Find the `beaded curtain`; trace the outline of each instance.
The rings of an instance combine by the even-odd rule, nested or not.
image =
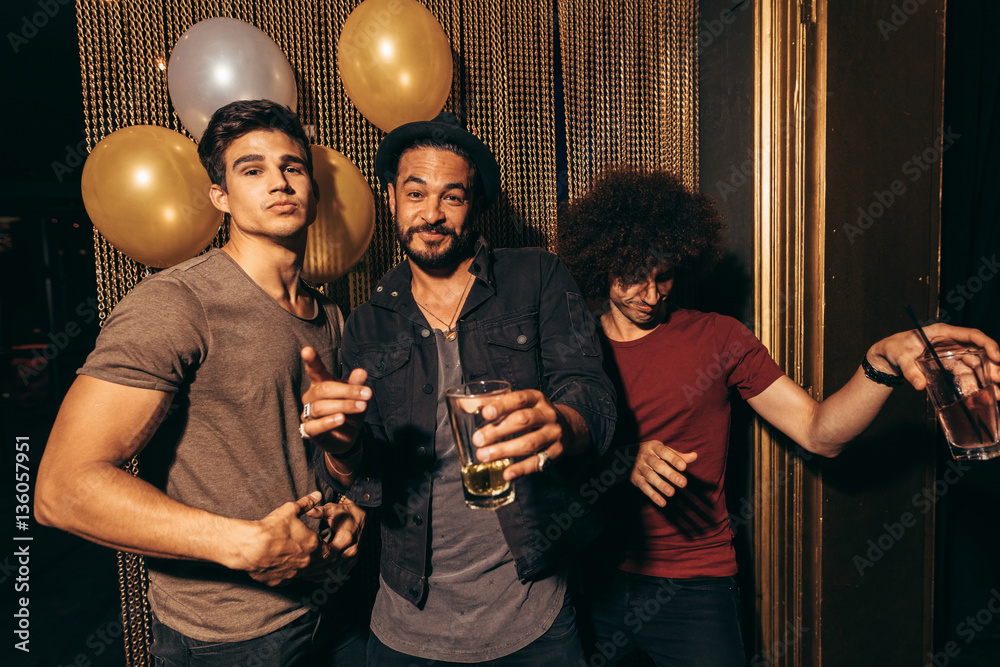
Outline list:
[[[697,95],[697,3],[692,0],[424,0],[424,4],[439,21],[452,46],[454,65],[451,94],[444,108],[454,112],[496,153],[504,192],[481,221],[484,234],[495,247],[553,246],[558,193],[581,194],[594,174],[610,163],[670,168],[689,185],[697,185],[698,158]],[[296,75],[299,115],[315,132],[314,142],[338,150],[355,163],[377,195],[374,239],[362,260],[345,276],[325,288],[345,311],[364,301],[379,278],[402,258],[393,236],[389,210],[373,170],[374,156],[383,133],[357,112],[344,91],[336,70],[336,46],[341,27],[360,0],[77,0],[86,139],[89,150],[114,130],[138,124],[156,125],[186,133],[169,100],[166,71],[171,49],[183,32],[200,20],[222,16],[243,20],[266,32],[285,53]],[[120,552],[119,573],[128,665],[147,665],[150,636],[144,558]],[[101,321],[136,283],[152,271],[121,254],[95,228],[94,235],[98,301]],[[229,237],[225,223],[211,245],[221,248]],[[139,466],[135,458],[125,468],[136,474]]]

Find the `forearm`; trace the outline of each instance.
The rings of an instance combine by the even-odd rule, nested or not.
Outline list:
[[[236,569],[247,569],[249,562],[242,556],[240,545],[252,543],[255,535],[254,523],[224,517],[191,507],[173,499],[148,483],[109,463],[85,463],[64,474],[56,466],[40,470],[36,499],[36,516],[41,523],[67,531],[104,546],[149,556],[208,561]]]
[[[798,443],[808,450],[825,456],[835,456],[841,452],[847,444],[863,433],[874,420],[892,392],[891,388],[874,382],[866,377],[864,371],[859,367],[847,384],[821,403],[817,404],[810,420],[807,441]]]
[[[360,468],[363,457],[363,448],[362,439],[360,435],[356,444],[357,451],[349,456],[340,455],[335,457],[328,453],[324,453],[324,462],[327,470],[332,478],[345,489],[350,488],[356,478],[358,469]]]

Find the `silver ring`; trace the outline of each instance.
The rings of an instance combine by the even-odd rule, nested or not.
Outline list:
[[[311,438],[311,436],[305,432],[305,425],[304,423],[300,423],[299,427],[299,431],[300,435],[303,440],[307,440]]]
[[[543,471],[551,457],[545,452],[538,452],[537,455],[539,462],[538,470],[539,472]]]
[[[311,403],[305,403],[302,414],[302,421],[309,419],[311,415]]]

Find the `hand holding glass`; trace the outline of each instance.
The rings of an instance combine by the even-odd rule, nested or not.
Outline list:
[[[496,509],[514,501],[514,486],[503,478],[503,472],[511,462],[509,458],[483,463],[477,457],[477,448],[472,441],[474,433],[488,423],[481,415],[481,409],[503,394],[511,393],[509,382],[491,380],[468,383],[451,387],[445,391],[450,416],[461,460],[464,495],[467,506],[474,509]]]
[[[1000,455],[1000,417],[995,390],[989,371],[989,359],[986,351],[980,348],[956,345],[945,345],[926,352],[916,361],[928,382],[927,391],[935,407],[954,460],[987,460]]]

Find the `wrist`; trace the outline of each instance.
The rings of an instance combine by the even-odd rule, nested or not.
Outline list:
[[[891,388],[902,385],[906,382],[905,378],[899,373],[899,368],[888,360],[884,355],[877,353],[873,354],[874,347],[863,356],[861,365],[865,376],[871,381]],[[870,361],[874,357],[875,361]],[[889,370],[884,370],[887,366]]]

